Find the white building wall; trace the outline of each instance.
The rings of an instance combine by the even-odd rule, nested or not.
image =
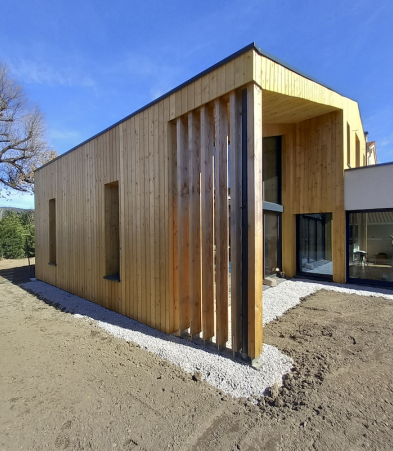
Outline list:
[[[379,209],[393,208],[393,163],[387,163],[376,165],[363,167],[345,171],[345,210],[356,210]]]

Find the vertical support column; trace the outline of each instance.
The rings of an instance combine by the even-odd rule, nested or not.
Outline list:
[[[179,281],[179,328],[181,332],[190,327],[190,271],[189,264],[190,260],[189,237],[189,168],[188,136],[187,119],[181,116],[177,121],[177,181],[178,203],[178,257],[179,265],[178,269]]]
[[[247,172],[248,210],[248,355],[253,360],[259,357],[262,352],[263,342],[262,319],[263,269],[263,213],[262,180],[262,91],[257,85],[253,84],[247,87]]]
[[[216,201],[215,220],[216,250],[216,342],[219,347],[224,346],[228,339],[228,265],[229,267],[228,254],[229,239],[228,232],[228,116],[227,105],[221,99],[215,100],[215,141],[216,153],[215,166],[216,190],[215,203]]]
[[[231,315],[232,337],[232,348],[233,352],[239,352],[242,346],[242,283],[242,229],[241,225],[242,217],[242,100],[241,93],[235,91],[230,94],[230,176],[231,184],[230,191],[231,195],[230,216],[230,239],[231,261]]]
[[[214,335],[214,282],[215,278],[214,257],[214,118],[213,111],[206,106],[202,106],[200,114],[201,128],[201,163],[202,181],[201,192],[202,214],[202,317],[203,339],[210,340]]]
[[[192,336],[199,334],[201,331],[201,297],[202,293],[201,280],[201,224],[200,180],[201,164],[200,122],[199,113],[193,112],[188,113],[188,130],[190,173],[190,183],[189,187],[190,191],[189,196],[190,200],[189,211],[189,234],[190,250],[189,254],[190,274],[190,309],[191,331]]]

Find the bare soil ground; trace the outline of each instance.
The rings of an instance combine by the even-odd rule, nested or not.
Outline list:
[[[0,289],[0,450],[163,450],[167,449],[180,450],[389,450],[393,449],[393,324],[393,303],[385,299],[320,291],[309,298],[264,329],[265,342],[276,346],[296,360],[296,368],[285,380],[283,389],[274,386],[269,397],[257,401],[257,407],[246,400],[232,400],[204,382],[194,380],[189,374],[134,345],[110,336],[92,322],[80,321],[11,283],[2,283]]]

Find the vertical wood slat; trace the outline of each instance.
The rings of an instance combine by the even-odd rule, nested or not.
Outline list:
[[[168,121],[166,129],[167,163],[168,171],[168,197],[166,205],[168,210],[168,232],[169,238],[168,247],[169,259],[168,263],[169,267],[168,296],[169,298],[166,313],[167,318],[166,320],[168,333],[172,333],[179,329],[179,276],[178,271],[179,267],[178,250],[178,206],[177,183],[177,142],[176,124]]]
[[[142,136],[141,129],[141,115],[137,115],[134,124],[135,130],[135,162],[138,169],[136,172],[136,226],[135,230],[136,234],[139,238],[136,242],[136,257],[137,261],[136,270],[137,296],[134,319],[135,318],[140,321],[142,314],[142,291],[143,287],[142,272],[142,245],[141,241],[142,215],[142,184],[143,180],[142,175],[142,159],[141,140]]]
[[[147,309],[148,324],[156,328],[156,304],[157,300],[155,294],[155,281],[157,273],[155,243],[156,239],[155,232],[155,221],[154,212],[156,203],[154,196],[155,175],[154,172],[154,110],[158,110],[158,106],[157,104],[150,108],[149,107],[148,140],[148,151],[149,171],[148,175],[149,181],[149,234],[148,238],[149,242],[148,246],[149,254],[148,264],[146,268],[147,274],[150,279],[148,283],[150,287],[150,300]]]
[[[125,244],[125,230],[126,225],[125,214],[126,213],[125,206],[125,189],[124,172],[125,168],[124,147],[124,131],[126,134],[126,127],[122,124],[120,124],[119,129],[119,177],[119,185],[120,207],[119,227],[120,239],[120,268],[119,272],[120,280],[123,280],[126,273]],[[127,313],[126,306],[125,289],[126,283],[122,283],[120,287],[121,291],[121,305],[120,310],[123,315]],[[127,278],[129,277],[127,272]]]
[[[253,84],[247,87],[247,180],[248,202],[248,354],[251,359],[257,358],[262,352],[262,311],[263,239],[263,208],[262,185],[262,91],[257,85]]]
[[[214,335],[214,283],[215,279],[214,258],[214,117],[213,110],[206,106],[202,106],[200,114],[201,126],[201,161],[202,183],[201,192],[202,214],[202,317],[203,339],[210,340]]]
[[[179,289],[179,329],[182,331],[190,327],[190,292],[189,245],[189,172],[188,149],[188,131],[186,118],[181,117],[177,119],[177,182],[178,204],[178,267]]]
[[[201,297],[202,293],[201,284],[201,241],[200,237],[201,229],[201,217],[200,188],[199,184],[200,180],[201,165],[200,132],[200,120],[199,113],[193,112],[188,114],[189,170],[189,237],[190,277],[190,313],[191,335],[195,335],[200,333],[202,329],[201,324]]]
[[[155,186],[158,192],[159,205],[156,206],[157,210],[156,219],[157,217],[156,230],[158,234],[159,244],[159,256],[158,265],[159,273],[157,277],[158,279],[158,285],[160,302],[159,306],[160,310],[159,315],[160,320],[156,327],[167,332],[166,321],[166,306],[167,300],[166,291],[167,279],[165,271],[166,265],[167,267],[166,261],[168,254],[165,250],[165,245],[168,236],[167,221],[162,224],[162,218],[165,218],[166,211],[165,206],[165,200],[167,191],[167,187],[165,185],[165,175],[168,169],[165,166],[165,153],[166,153],[164,137],[164,104],[162,102],[158,104],[158,113],[157,126],[158,130],[157,135],[157,150],[158,154],[156,158],[157,167],[156,174],[159,180],[158,185]]]
[[[142,294],[144,293],[142,305],[142,322],[145,324],[149,324],[150,316],[150,305],[151,301],[150,292],[150,244],[149,240],[150,234],[150,210],[149,206],[150,202],[149,161],[149,110],[145,110],[143,114],[143,147],[144,169],[144,206],[143,210],[144,224],[144,231],[142,231],[143,238],[142,243],[144,262],[142,270],[143,272],[143,285]]]
[[[231,317],[232,339],[232,348],[233,352],[239,352],[242,346],[241,338],[242,338],[241,304],[242,260],[242,256],[241,213],[242,191],[242,104],[241,93],[235,91],[230,94],[230,178],[231,182],[230,195],[231,199],[230,208],[230,242],[231,264]]]
[[[137,290],[137,253],[135,236],[137,236],[136,229],[136,220],[137,216],[136,209],[136,167],[135,160],[136,156],[135,133],[135,117],[127,123],[127,142],[125,150],[125,160],[127,163],[124,184],[127,197],[127,205],[129,205],[126,216],[126,233],[125,242],[132,258],[125,257],[127,278],[125,296],[126,294],[126,306],[127,316],[135,318],[137,315],[137,301],[138,297]]]
[[[215,171],[216,189],[215,202],[216,206],[215,211],[216,260],[216,342],[219,347],[224,345],[228,340],[228,277],[229,261],[228,249],[229,243],[228,224],[228,116],[227,105],[221,99],[215,100],[215,145],[216,149],[215,162]]]

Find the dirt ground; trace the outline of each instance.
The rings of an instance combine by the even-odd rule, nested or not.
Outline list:
[[[364,297],[322,291],[309,297],[299,305],[265,328],[264,341],[276,346],[295,360],[296,368],[285,380],[283,389],[272,388],[270,397],[259,400],[257,407],[246,400],[232,400],[204,382],[199,382],[175,366],[136,346],[110,336],[92,322],[79,320],[32,295],[13,283],[0,283],[0,450],[166,450],[361,450],[393,450],[393,324],[393,302],[380,298]]]

